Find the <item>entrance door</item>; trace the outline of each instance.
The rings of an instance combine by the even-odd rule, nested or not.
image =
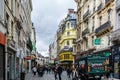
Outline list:
[[[15,78],[15,55],[10,53],[8,53],[8,58],[7,71],[7,76],[8,74],[7,79],[10,80],[14,80]]]
[[[4,57],[3,52],[4,50],[2,46],[0,44],[0,80],[5,80],[3,79],[4,77]]]

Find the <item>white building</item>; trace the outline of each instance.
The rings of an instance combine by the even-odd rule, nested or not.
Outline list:
[[[50,63],[54,63],[54,61],[57,57],[57,41],[56,43],[57,39],[57,36],[55,36],[55,39],[53,43],[49,45],[49,53],[50,59]]]

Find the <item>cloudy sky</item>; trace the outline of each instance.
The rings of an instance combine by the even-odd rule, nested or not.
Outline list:
[[[45,56],[49,55],[47,54],[48,52],[50,42],[51,44],[54,40],[54,36],[55,38],[56,31],[58,28],[58,26],[61,20],[64,19],[64,18],[67,14],[69,8],[75,9],[76,11],[76,2],[75,4],[74,0],[32,0],[33,6],[32,16],[32,20],[36,29],[36,33],[37,45],[36,44],[38,52]]]

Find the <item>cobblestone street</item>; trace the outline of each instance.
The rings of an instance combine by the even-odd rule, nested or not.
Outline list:
[[[28,73],[27,75],[26,73],[26,77],[25,80],[56,80],[54,78],[54,74],[52,73],[46,73],[42,76],[44,77],[38,77],[38,75],[37,75],[33,77],[33,74],[32,73]],[[70,80],[72,79],[68,78],[66,73],[65,70],[62,74],[62,80]]]

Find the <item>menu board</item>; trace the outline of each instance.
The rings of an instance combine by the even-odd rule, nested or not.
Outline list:
[[[114,62],[114,72],[115,74],[119,74],[119,60],[118,62]]]

